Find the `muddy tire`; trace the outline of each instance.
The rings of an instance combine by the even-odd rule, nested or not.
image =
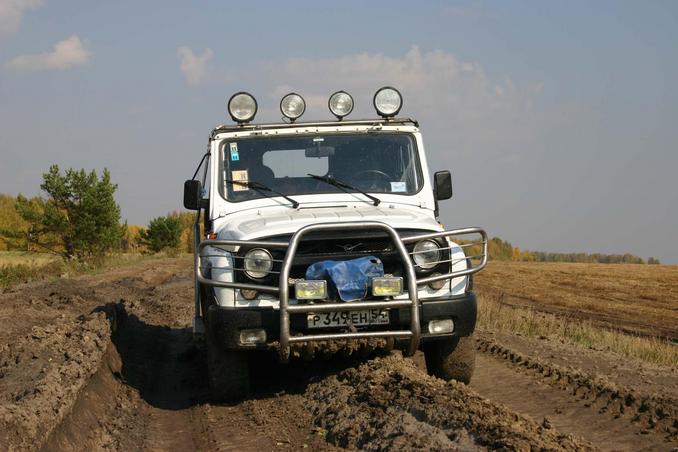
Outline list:
[[[475,367],[475,341],[473,336],[466,337],[457,337],[426,343],[423,348],[425,356],[427,369],[429,374],[448,381],[454,380],[469,384],[471,380]]]
[[[249,385],[250,381],[248,357],[246,352],[225,350],[208,339],[206,344],[207,352],[207,361],[209,386],[211,399],[216,402],[227,402],[241,399],[246,397],[249,392]]]

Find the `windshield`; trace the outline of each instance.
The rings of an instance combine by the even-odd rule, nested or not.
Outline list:
[[[415,142],[411,134],[381,132],[356,134],[322,134],[299,137],[266,137],[227,139],[222,146],[222,173],[221,190],[226,199],[237,202],[265,197],[267,194],[253,189],[246,184],[233,183],[228,181],[256,182],[286,195],[333,193],[345,191],[354,192],[364,199],[359,191],[403,195],[414,194],[420,190],[422,182]],[[308,175],[330,177],[352,186],[355,190],[343,189]]]

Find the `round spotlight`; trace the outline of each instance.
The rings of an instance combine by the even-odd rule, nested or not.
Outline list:
[[[354,107],[354,103],[353,99],[351,95],[344,91],[338,91],[331,95],[328,103],[330,111],[340,120],[351,113]]]
[[[397,89],[388,86],[380,88],[376,93],[373,100],[374,106],[380,116],[387,118],[395,116],[400,110],[402,106],[402,97],[400,93]]]
[[[257,103],[254,97],[250,94],[246,92],[237,92],[228,100],[228,111],[234,121],[240,123],[240,124],[249,122],[253,120],[257,112]]]
[[[305,111],[305,107],[306,107],[304,99],[299,95],[295,93],[289,93],[283,97],[280,103],[280,109],[282,114],[293,122],[301,116],[302,116]]]

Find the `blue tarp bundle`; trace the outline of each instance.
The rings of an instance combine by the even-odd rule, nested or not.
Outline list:
[[[354,301],[362,299],[366,296],[367,292],[371,285],[371,279],[375,277],[384,277],[384,272],[383,265],[380,259],[374,256],[368,256],[346,261],[323,261],[315,263],[308,267],[305,275],[305,279],[310,280],[326,280],[328,283],[328,292],[332,295],[338,293],[340,299],[344,301]]]

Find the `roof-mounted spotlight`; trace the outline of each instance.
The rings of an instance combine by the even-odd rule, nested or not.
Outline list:
[[[341,121],[343,118],[351,113],[354,107],[354,103],[353,99],[351,95],[344,91],[338,91],[331,95],[328,102],[329,108],[332,113]]]
[[[385,118],[392,118],[399,112],[402,106],[402,97],[399,91],[392,87],[386,86],[379,89],[374,96],[373,103],[376,110],[379,115]]]
[[[289,93],[283,97],[280,103],[280,109],[282,114],[293,122],[297,119],[302,116],[305,111],[305,107],[306,107],[304,99],[298,94],[294,93]]]
[[[257,112],[258,105],[254,97],[250,94],[246,92],[237,92],[228,100],[228,111],[233,120],[239,124],[243,124],[253,120]]]

